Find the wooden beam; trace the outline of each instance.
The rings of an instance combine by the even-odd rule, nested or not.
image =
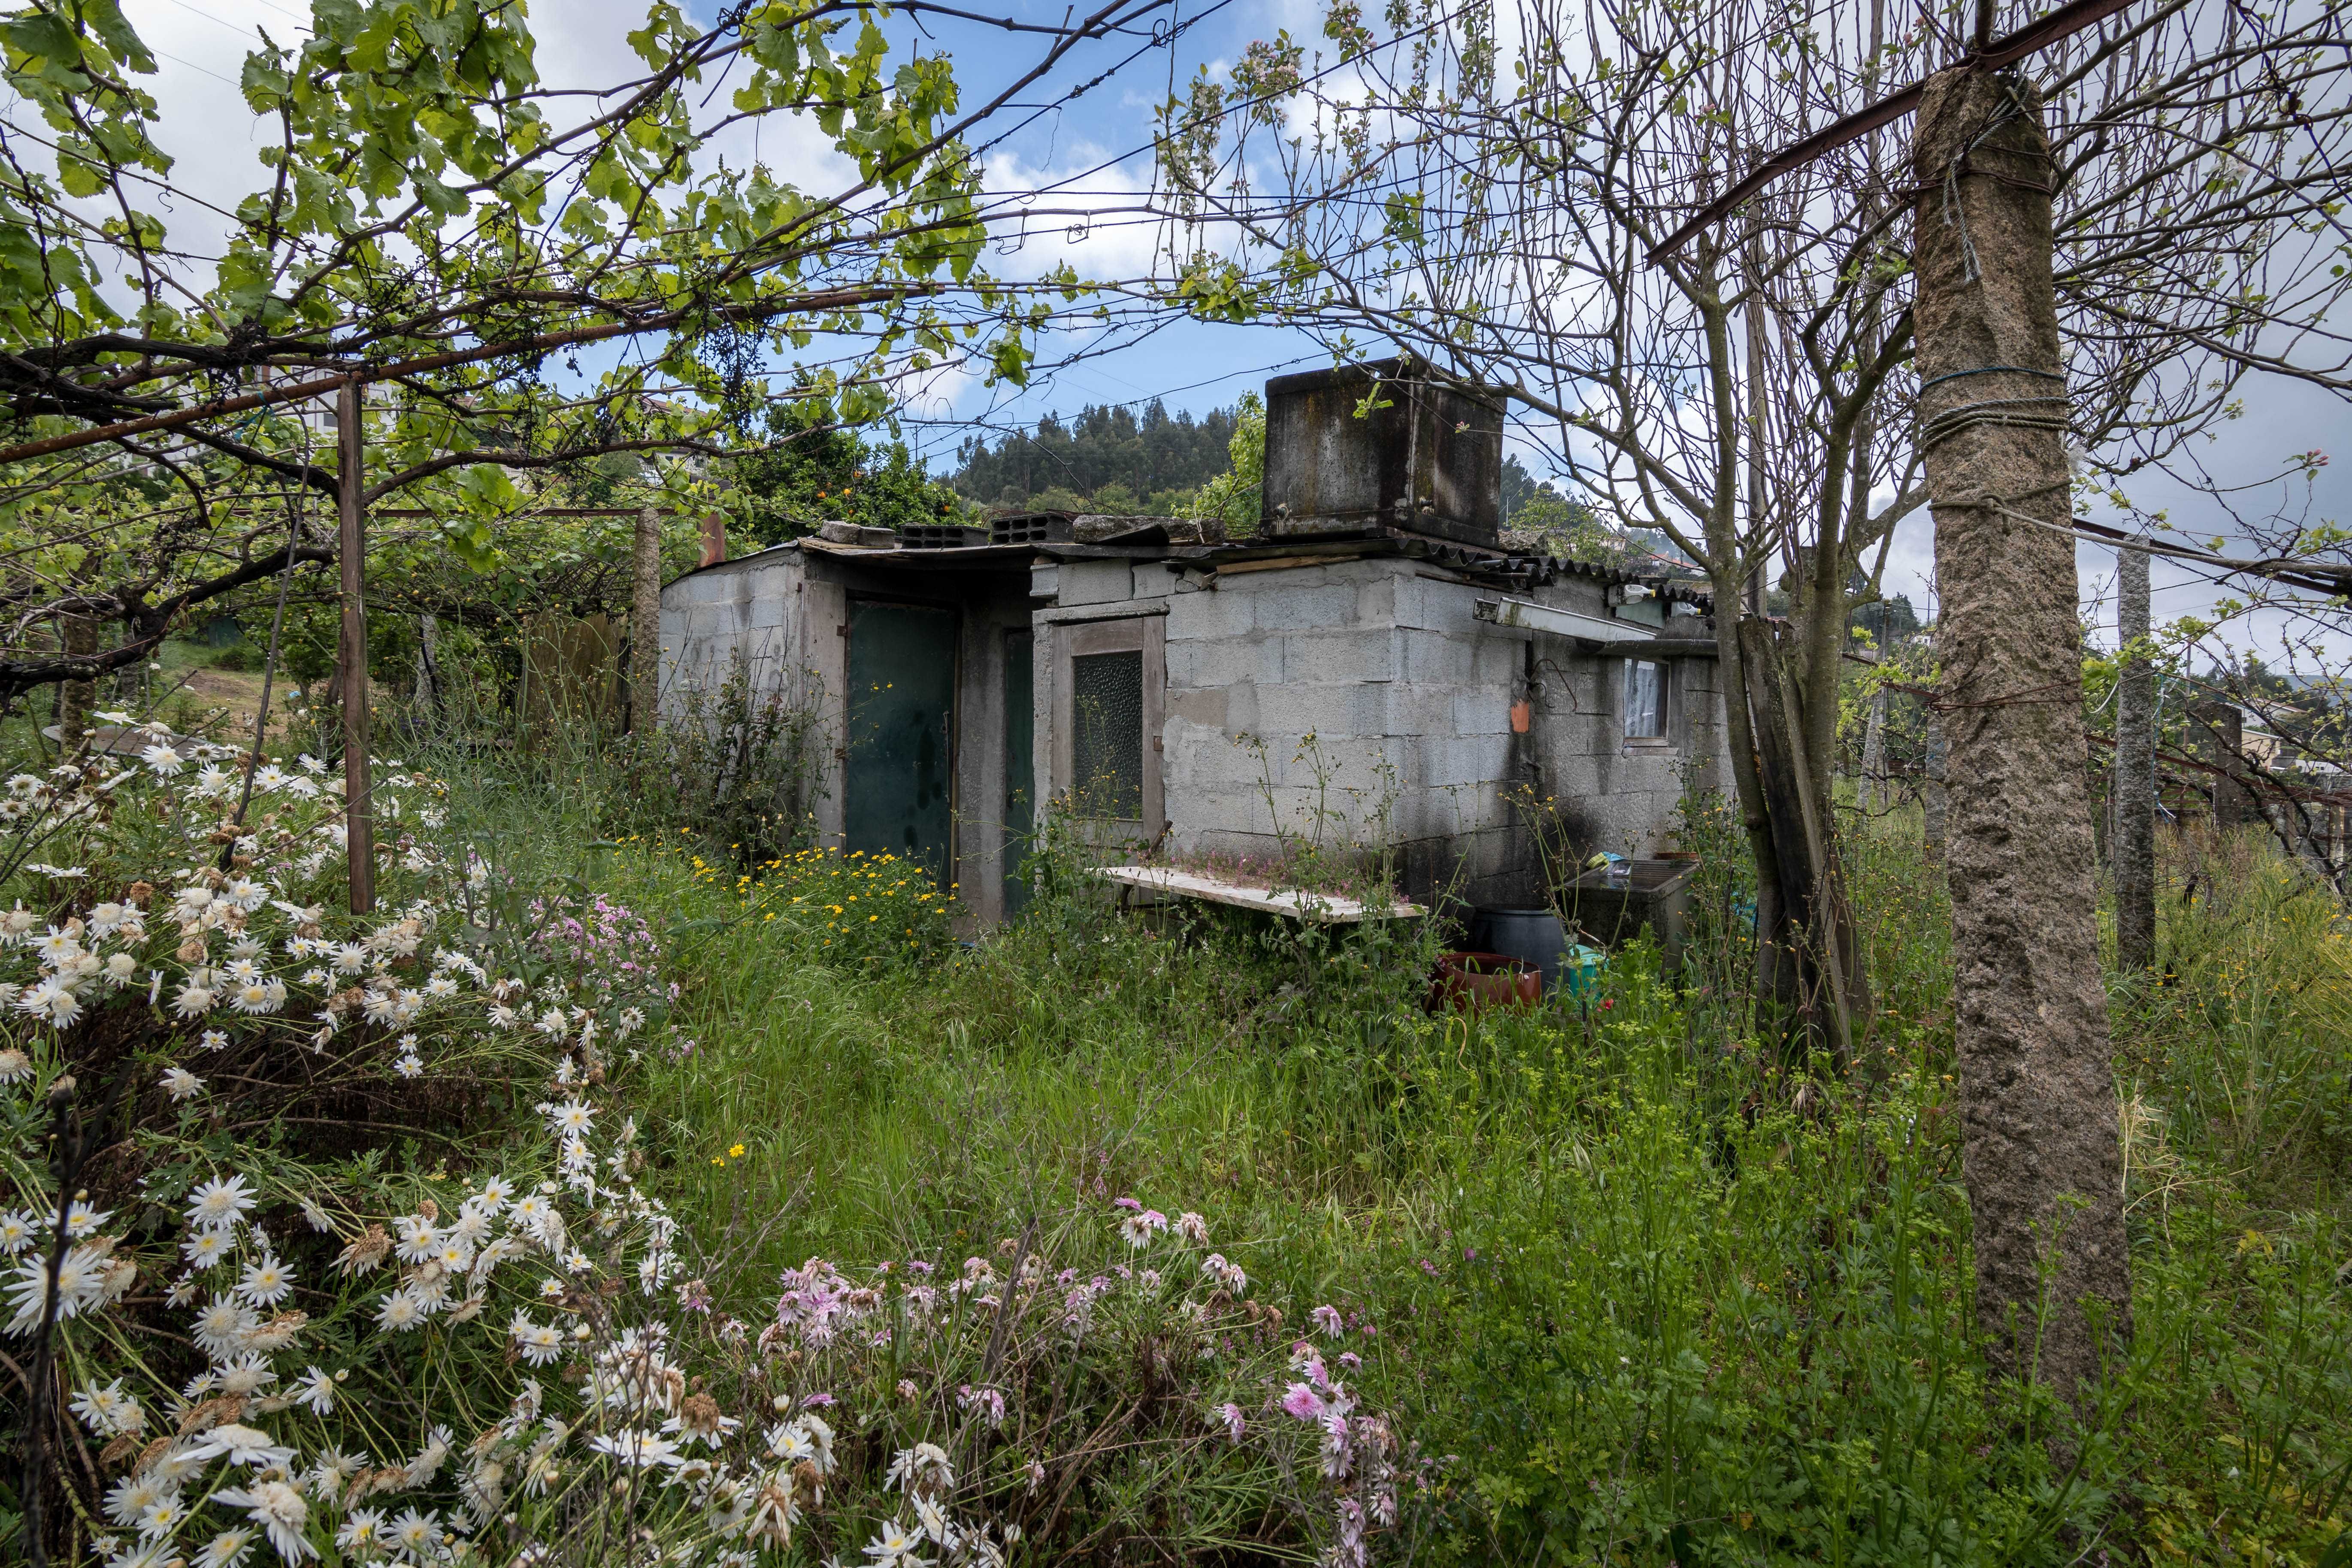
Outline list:
[[[1649,251],[1646,258],[1654,267],[1775,180],[1864,135],[1916,110],[1927,83],[1912,83],[1780,152]],[[2074,0],[2069,5],[1963,58],[1958,68],[1979,72],[2001,68],[2126,8],[2131,0]]]

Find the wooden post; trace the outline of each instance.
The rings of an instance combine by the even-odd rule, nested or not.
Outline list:
[[[2053,165],[2039,98],[2022,79],[1958,68],[1932,77],[1923,87],[1914,153],[1917,436],[1934,520],[1944,719],[1949,738],[1949,845],[1963,1174],[1973,1222],[1979,1323],[1999,1370],[2044,1383],[2077,1406],[2130,1338],[2129,1274],[2106,994],[2101,971],[2081,694],[2081,641],[2066,435],[2068,409],[2053,274]]]
[[[2119,969],[2128,972],[2151,968],[2155,958],[2154,844],[2155,770],[2153,714],[2154,683],[2149,660],[2135,652],[2149,637],[2151,619],[2149,553],[2144,547],[2126,547],[2118,556],[2118,637],[2124,657],[2119,672],[2114,775],[2115,823],[2111,854],[2116,908],[2116,952]]]
[[[340,650],[350,907],[354,914],[372,913],[374,907],[373,830],[370,773],[369,691],[363,594],[364,536],[362,516],[364,476],[360,384],[348,378],[338,390],[338,478],[341,625]]]

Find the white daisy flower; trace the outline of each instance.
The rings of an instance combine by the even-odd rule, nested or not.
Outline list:
[[[519,1309],[510,1325],[509,1335],[519,1354],[533,1367],[543,1366],[559,1358],[562,1352],[562,1331],[556,1325],[537,1323]]]
[[[293,1398],[320,1416],[331,1414],[335,1404],[336,1385],[332,1376],[314,1364],[308,1367],[299,1381]]]
[[[156,1502],[178,1495],[178,1488],[167,1485],[150,1469],[123,1479],[108,1490],[103,1505],[107,1516],[117,1525],[125,1528],[135,1527],[145,1511]]]
[[[184,1067],[174,1066],[165,1070],[162,1077],[162,1084],[170,1099],[176,1102],[186,1100],[203,1092],[205,1087],[202,1079]]]
[[[192,1334],[200,1348],[215,1360],[225,1360],[242,1347],[245,1338],[259,1322],[257,1315],[232,1296],[217,1296],[194,1321]]]
[[[382,1510],[357,1507],[347,1515],[336,1537],[336,1545],[345,1555],[364,1561],[388,1549],[392,1542],[392,1531],[385,1525]]]
[[[288,1482],[262,1479],[245,1489],[228,1489],[214,1493],[210,1500],[231,1507],[246,1508],[249,1521],[262,1528],[283,1563],[298,1565],[318,1554],[303,1532],[310,1510],[299,1492]]]
[[[191,1232],[182,1243],[183,1254],[192,1270],[202,1271],[210,1269],[226,1258],[234,1244],[233,1233],[225,1230],[199,1229]]]
[[[393,1547],[412,1562],[424,1563],[431,1557],[439,1542],[441,1529],[437,1513],[432,1510],[420,1511],[411,1507],[388,1526],[387,1535]]]
[[[407,1215],[395,1219],[394,1227],[397,1237],[397,1257],[404,1263],[423,1263],[431,1258],[438,1248],[439,1236],[435,1225],[419,1215]]]
[[[59,1028],[68,1027],[79,1017],[82,1005],[75,992],[51,978],[28,988],[19,996],[16,1005],[20,1010]]]
[[[195,1568],[240,1568],[258,1532],[253,1529],[234,1528],[218,1533],[202,1551],[195,1561]]]
[[[411,1289],[405,1288],[391,1292],[384,1297],[375,1321],[379,1326],[388,1331],[399,1332],[413,1330],[426,1320],[427,1313]]]
[[[233,1229],[257,1204],[257,1196],[242,1174],[235,1174],[226,1181],[212,1178],[192,1192],[187,1211],[190,1225],[203,1228]]]
[[[294,1283],[292,1270],[274,1256],[265,1254],[262,1258],[247,1265],[237,1288],[237,1294],[256,1307],[272,1307],[290,1293]]]

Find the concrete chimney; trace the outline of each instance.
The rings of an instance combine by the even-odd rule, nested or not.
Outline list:
[[[1266,384],[1267,437],[1261,524],[1268,534],[1286,536],[1374,532],[1391,528],[1493,548],[1500,543],[1503,403],[1498,395],[1437,377],[1417,357],[1405,357],[1276,378]],[[1368,398],[1379,405],[1359,418],[1357,410]]]

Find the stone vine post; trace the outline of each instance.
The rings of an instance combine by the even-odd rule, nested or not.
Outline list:
[[[2076,1405],[2129,1334],[2129,1279],[2110,1039],[2100,961],[2080,675],[2081,644],[2065,437],[2068,409],[2053,281],[2052,163],[2038,98],[2021,79],[1950,69],[1927,81],[1916,121],[1915,246],[1919,437],[1935,523],[1950,819],[1947,863],[1953,909],[1964,1180],[1973,1221],[1977,1312],[1997,1368],[2045,1384]]]
[[[2154,755],[2154,680],[2149,660],[2133,651],[2146,643],[2151,630],[2149,552],[2129,546],[2119,553],[2118,636],[2125,655],[2118,681],[2114,781],[2116,808],[2112,856],[2116,912],[2117,966],[2127,972],[2149,969],[2155,957],[2154,858],[2155,760]]]

